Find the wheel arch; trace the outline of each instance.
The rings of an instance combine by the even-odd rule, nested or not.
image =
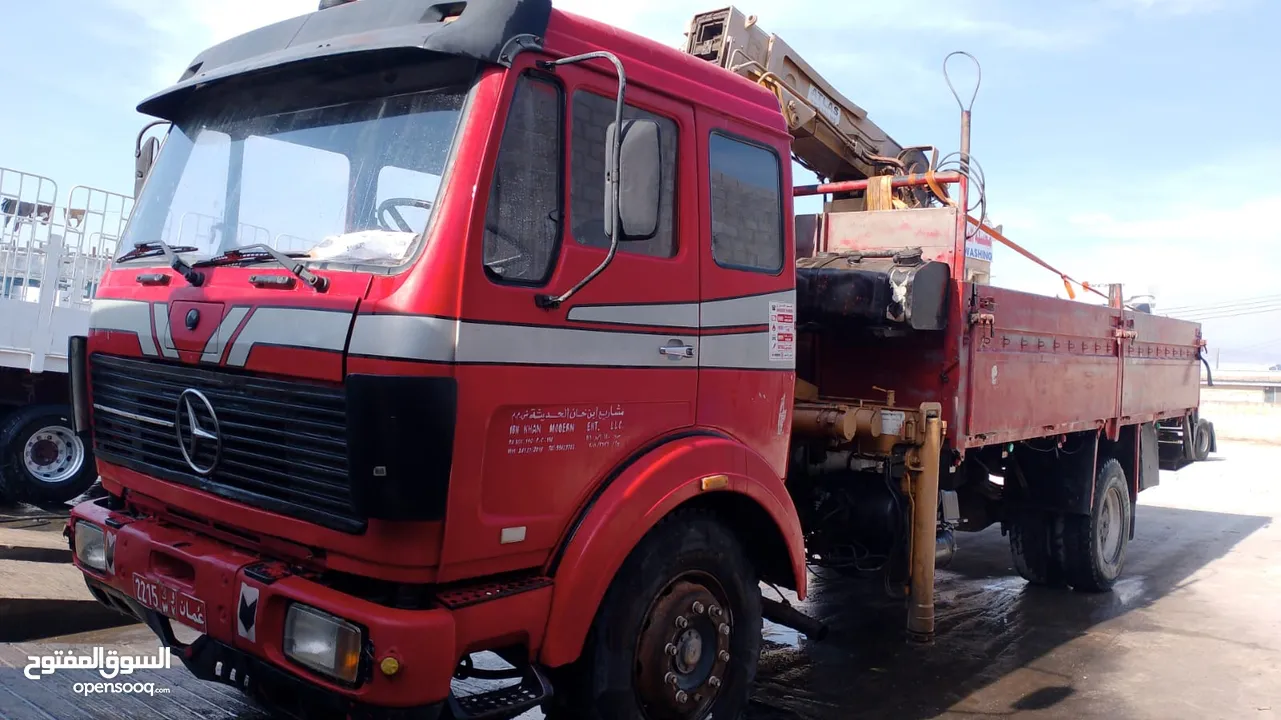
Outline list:
[[[554,580],[553,599],[539,659],[547,667],[558,667],[577,660],[603,597],[631,550],[665,517],[682,510],[698,509],[714,513],[743,544],[759,575],[777,584],[793,588],[803,598],[807,587],[802,535],[798,517],[782,479],[775,476],[755,453],[730,437],[711,432],[691,432],[674,436],[652,444],[611,473],[579,512],[546,570]]]

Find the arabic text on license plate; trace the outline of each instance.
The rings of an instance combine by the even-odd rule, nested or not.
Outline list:
[[[140,603],[149,608],[202,632],[207,631],[205,618],[206,608],[204,601],[158,582],[134,573],[133,580],[135,597]]]

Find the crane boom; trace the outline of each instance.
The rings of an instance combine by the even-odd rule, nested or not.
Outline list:
[[[920,148],[905,148],[869,119],[866,110],[849,100],[824,78],[779,36],[767,32],[756,24],[756,19],[732,6],[695,15],[689,24],[684,51],[725,68],[771,89],[777,96],[794,138],[793,153],[798,161],[821,177],[833,181],[865,179],[877,175],[922,172],[928,168],[928,159]]]

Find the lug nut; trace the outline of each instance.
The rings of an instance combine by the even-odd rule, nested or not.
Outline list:
[[[710,616],[714,618],[719,618],[722,613],[722,609],[716,605],[712,605],[709,610]]]
[[[693,612],[697,614],[702,614],[705,609],[704,605],[698,601],[694,601],[692,608]]]
[[[721,635],[729,637],[731,630],[729,624],[722,623],[719,627],[719,631]]]
[[[675,621],[676,627],[680,629],[684,629],[688,627],[688,620],[683,616],[678,616]]]
[[[678,691],[675,696],[676,701],[682,704],[687,703],[689,699],[688,694],[684,691]]]
[[[669,672],[665,675],[664,682],[675,687],[678,683],[678,679],[675,673]]]
[[[676,645],[669,643],[665,646],[664,651],[668,656],[675,657],[679,651]]]
[[[707,682],[710,687],[715,688],[719,688],[721,685],[721,681],[719,677],[715,676],[710,676]]]
[[[718,656],[721,662],[729,663],[730,659],[730,654],[727,652],[729,651],[721,650]]]

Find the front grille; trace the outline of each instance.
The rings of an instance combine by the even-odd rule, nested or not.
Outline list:
[[[95,451],[102,459],[165,480],[195,487],[233,500],[347,532],[361,532],[366,526],[353,507],[348,481],[345,393],[341,387],[268,379],[241,373],[95,354],[90,361]],[[194,409],[198,417],[195,445],[188,412],[179,412],[180,398]],[[206,476],[193,470],[178,443],[180,429],[193,463],[203,470],[214,467]],[[214,433],[221,438],[221,453],[215,455]],[[217,434],[207,412],[210,407],[216,416]]]

